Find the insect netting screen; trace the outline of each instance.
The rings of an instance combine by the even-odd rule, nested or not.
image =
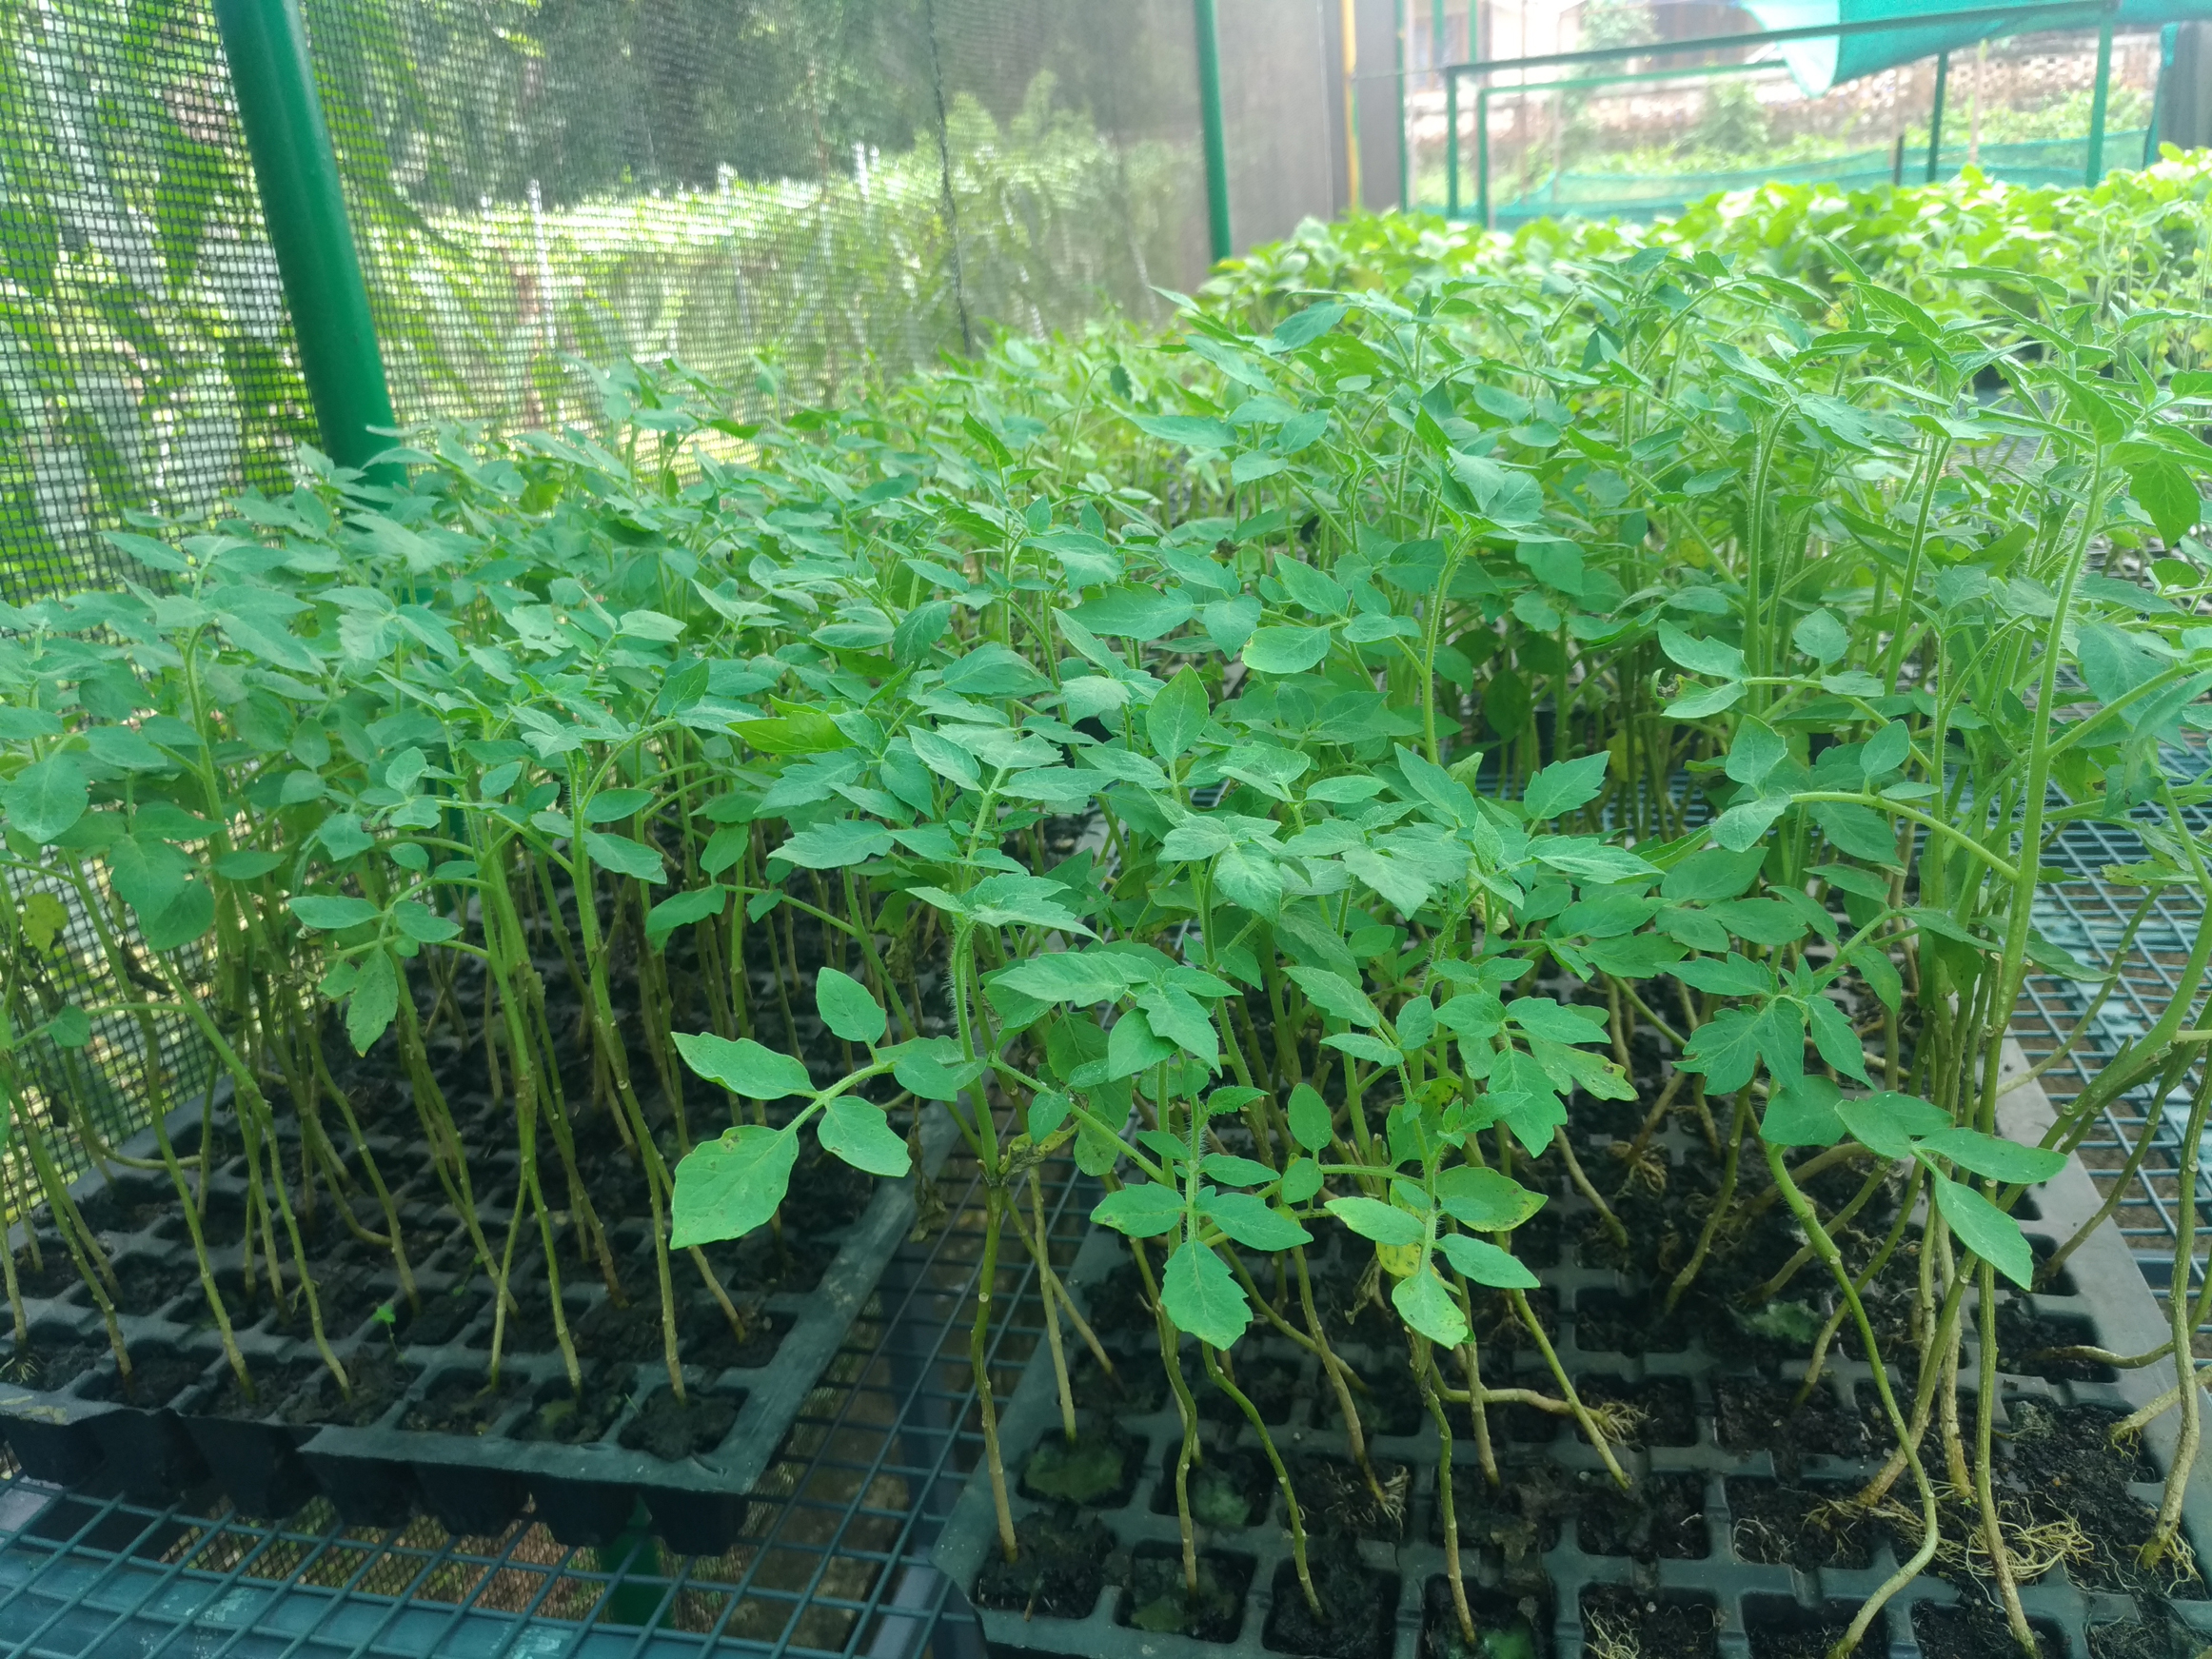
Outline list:
[[[1107,306],[1158,312],[1154,286],[1188,289],[1204,274],[1206,227],[1191,0],[303,0],[305,24],[398,419],[519,428],[596,420],[606,367],[671,359],[733,389],[738,416],[835,397],[860,377],[894,374],[1010,330],[1071,328]],[[106,540],[142,511],[211,523],[218,504],[250,486],[283,491],[315,425],[209,0],[26,0],[0,26],[0,602],[20,607],[82,588],[160,581]],[[144,1119],[148,1100],[186,1103],[209,1072],[190,1032],[103,1018],[80,1047],[27,1043],[16,1109],[37,1115],[68,1171]],[[103,964],[82,892],[39,878],[18,882],[5,944],[51,1005],[128,1002]],[[85,624],[31,610],[4,618],[9,630]],[[9,1153],[9,1212],[18,1211],[20,1144]]]

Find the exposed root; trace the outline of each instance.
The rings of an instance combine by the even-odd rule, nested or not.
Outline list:
[[[1592,1659],[1641,1659],[1640,1649],[1633,1627],[1626,1621],[1617,1621],[1592,1610],[1585,1614],[1588,1629],[1586,1651]]]
[[[1997,1506],[2005,1549],[2016,1581],[2025,1585],[2063,1564],[2085,1566],[2097,1559],[2096,1543],[2072,1515],[2039,1521],[2032,1518],[2024,1503],[1999,1495]],[[1953,1570],[1991,1584],[1997,1580],[1974,1492],[1939,1482],[1935,1489],[1941,1508],[1954,1512],[1959,1523],[1959,1535],[1945,1532],[1937,1539],[1935,1558]],[[1918,1543],[1921,1531],[1920,1512],[1891,1497],[1867,1511],[1896,1529],[1901,1536]],[[1817,1508],[1847,1511],[1860,1508],[1854,1501],[1845,1500]]]
[[[1647,1144],[1640,1149],[1635,1143],[1614,1140],[1608,1148],[1609,1155],[1626,1166],[1622,1188],[1640,1187],[1654,1195],[1663,1194],[1668,1187],[1669,1165],[1664,1151]]]

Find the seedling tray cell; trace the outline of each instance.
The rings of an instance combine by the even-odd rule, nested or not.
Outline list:
[[[1495,1633],[1526,1619],[1535,1659],[1613,1659],[1626,1650],[1765,1659],[1821,1652],[1897,1567],[1900,1550],[1887,1528],[1869,1520],[1823,1562],[1795,1551],[1776,1517],[1808,1489],[1855,1490],[1878,1466],[1887,1431],[1832,1452],[1776,1452],[1745,1432],[1744,1389],[1796,1386],[1803,1357],[1765,1374],[1709,1352],[1701,1339],[1648,1325],[1624,1341],[1620,1293],[1632,1289],[1613,1270],[1580,1266],[1570,1242],[1539,1276],[1558,1310],[1557,1352],[1588,1397],[1630,1398],[1647,1412],[1641,1437],[1619,1453],[1637,1495],[1619,1500],[1596,1452],[1568,1426],[1494,1406],[1489,1413],[1506,1490],[1487,1496],[1465,1406],[1452,1408],[1463,1573],[1478,1629]],[[1212,1641],[1149,1628],[1143,1595],[1167,1556],[1166,1586],[1181,1601],[1180,1538],[1171,1486],[1182,1425],[1150,1345],[1122,1366],[1130,1402],[1110,1413],[1142,1465],[1132,1490],[1079,1507],[1040,1495],[1023,1483],[1030,1452],[1059,1433],[1052,1371],[1035,1362],[1003,1406],[1000,1432],[1017,1533],[1030,1549],[1045,1530],[1099,1524],[1112,1538],[1095,1588],[1057,1586],[1060,1605],[1005,1605],[978,1585],[998,1555],[993,1499],[981,1468],[967,1481],[932,1558],[975,1610],[993,1654],[1185,1659],[1223,1651],[1333,1652],[1333,1659],[1452,1659],[1461,1652],[1445,1575],[1436,1431],[1377,1390],[1368,1449],[1395,1513],[1322,1515],[1320,1465],[1350,1455],[1319,1362],[1257,1323],[1232,1356],[1247,1392],[1280,1399],[1283,1420],[1270,1429],[1306,1504],[1313,1570],[1342,1586],[1362,1570],[1375,1591],[1373,1639],[1353,1641],[1342,1628],[1316,1644],[1294,1574],[1283,1502],[1272,1476],[1255,1484],[1240,1525],[1216,1484],[1193,1507],[1209,1584],[1251,1586]],[[2202,1648],[2212,1636],[2212,1607],[2202,1580],[2174,1583],[2172,1596],[2137,1593],[2104,1571],[2059,1566],[2021,1589],[2024,1610],[2057,1659],[2089,1659],[2086,1631],[2098,1626],[2171,1618]],[[2116,1352],[2143,1352],[2163,1340],[2164,1318],[2119,1235],[2105,1228],[2072,1256],[2064,1294],[2031,1297],[2033,1312]],[[2161,1393],[2171,1372],[2157,1367],[2061,1380],[2000,1372],[1999,1432],[2020,1438],[2099,1409],[2118,1417]],[[1947,1579],[1926,1572],[1891,1601],[1860,1651],[1898,1659],[1950,1659],[1960,1619],[1993,1625],[2002,1651],[2004,1620]],[[1128,1242],[1101,1229],[1086,1239],[1066,1278],[1077,1304],[1108,1322],[1128,1298]],[[1185,1361],[1201,1412],[1213,1482],[1261,1461],[1250,1425],[1218,1412],[1193,1352]],[[2098,1209],[2098,1195],[2077,1162],[2033,1193],[2029,1236],[2063,1240]],[[1846,1429],[1863,1421],[1871,1371],[1862,1359],[1834,1355],[1807,1414]],[[2148,1429],[2126,1494],[2155,1510],[2178,1434],[2171,1412]],[[2009,1091],[2001,1106],[2005,1133],[2032,1142],[2050,1121],[2048,1102],[2032,1083]],[[1371,1385],[1404,1372],[1402,1349],[1337,1341],[1338,1350]],[[2183,1533],[2202,1558],[2212,1530],[2200,1472],[2184,1510]],[[1551,1199],[1563,1239],[1578,1239],[1591,1212],[1573,1195]],[[1077,1373],[1077,1404],[1097,1420],[1102,1380]],[[1316,1274],[1347,1266],[1340,1234],[1313,1255]],[[1501,1387],[1499,1348],[1485,1348],[1486,1380]],[[1726,1395],[1733,1445],[1722,1444]],[[1547,1380],[1524,1367],[1512,1382]]]
[[[346,1422],[304,1317],[286,1322],[268,1303],[226,1296],[259,1397],[240,1399],[194,1271],[170,1287],[138,1273],[128,1282],[155,1286],[151,1308],[117,1314],[135,1374],[119,1376],[100,1315],[80,1285],[24,1300],[42,1371],[0,1391],[0,1429],[28,1476],[66,1487],[109,1477],[136,1501],[162,1506],[213,1481],[243,1512],[280,1518],[320,1493],[352,1525],[391,1526],[426,1511],[458,1536],[492,1535],[533,1508],[562,1544],[606,1546],[630,1528],[641,1499],[663,1543],[682,1554],[726,1550],[743,1521],[746,1498],[917,1215],[913,1179],[879,1180],[848,1224],[821,1234],[820,1274],[752,1300],[752,1329],[774,1338],[723,1347],[715,1365],[685,1365],[692,1412],[670,1425],[650,1238],[640,1226],[612,1229],[635,1290],[629,1310],[611,1306],[600,1278],[565,1262],[563,1298],[572,1333],[608,1329],[614,1353],[584,1358],[584,1394],[572,1392],[545,1314],[543,1333],[510,1325],[496,1391],[486,1387],[493,1308],[465,1234],[444,1214],[450,1235],[414,1264],[421,1311],[407,1311],[394,1272],[365,1253],[317,1277],[332,1351],[355,1377],[356,1422]],[[77,1184],[77,1196],[145,1223],[102,1236],[115,1263],[186,1261],[158,1201],[166,1191],[134,1173],[115,1184],[124,1202],[109,1203],[96,1175]],[[921,1170],[934,1177],[958,1134],[941,1107],[923,1119]],[[436,1187],[402,1189],[403,1225],[429,1228]],[[219,1168],[210,1182],[210,1212],[243,1197],[243,1181]],[[236,1241],[209,1251],[219,1284],[240,1274]],[[517,1273],[517,1296],[524,1310],[549,1303],[545,1284]],[[197,1106],[171,1119],[181,1152],[196,1142]],[[405,1147],[372,1134],[378,1155],[404,1170]],[[687,1343],[707,1326],[687,1302],[679,1332]],[[479,1208],[488,1236],[504,1231],[506,1216],[487,1201]],[[681,1253],[670,1263],[680,1292],[697,1275]],[[121,1149],[130,1155],[153,1155],[150,1129]]]

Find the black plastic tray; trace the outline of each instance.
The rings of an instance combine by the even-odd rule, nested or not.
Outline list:
[[[1730,1452],[1716,1442],[1713,1383],[1723,1367],[1700,1347],[1633,1358],[1578,1345],[1572,1306],[1577,1292],[1620,1287],[1617,1274],[1572,1265],[1571,1255],[1539,1276],[1560,1294],[1559,1355],[1571,1375],[1685,1379],[1694,1397],[1695,1445],[1626,1449],[1621,1461],[1638,1480],[1674,1473],[1702,1489],[1703,1556],[1691,1559],[1609,1554],[1584,1548],[1579,1519],[1561,1520],[1557,1544],[1510,1568],[1499,1550],[1462,1539],[1461,1563],[1471,1597],[1492,1609],[1531,1595],[1555,1659],[1585,1659],[1584,1593],[1596,1586],[1628,1586],[1645,1607],[1688,1601],[1709,1610],[1720,1659],[1750,1659],[1749,1627],[1819,1616],[1861,1604],[1894,1572],[1897,1559],[1885,1540],[1864,1570],[1761,1565],[1737,1553],[1727,1480],[1778,1477],[1771,1452]],[[1370,1456],[1412,1470],[1401,1542],[1357,1541],[1363,1565],[1396,1580],[1392,1659],[1424,1659],[1424,1626],[1450,1617],[1437,1503],[1438,1448],[1432,1424],[1402,1436],[1369,1433]],[[1122,1591],[1110,1580],[1095,1607],[1080,1619],[978,1607],[983,1638],[996,1655],[1083,1655],[1090,1659],[1198,1659],[1226,1646],[1130,1627]],[[2077,1294],[2034,1297],[2038,1310],[2086,1321],[2110,1350],[2142,1353],[2164,1340],[2165,1318],[2115,1229],[2103,1230],[2068,1260]],[[1199,1529],[1199,1547],[1252,1565],[1238,1650],[1280,1650],[1270,1629],[1280,1595],[1298,1597],[1280,1492],[1273,1492],[1262,1516],[1244,1529]],[[1142,1474],[1125,1506],[1097,1511],[1123,1550],[1180,1551],[1173,1498],[1153,1512],[1182,1430],[1172,1399],[1155,1412],[1116,1420],[1145,1442]],[[2085,1628],[2143,1616],[2133,1596],[2077,1586],[2059,1570],[2020,1590],[2026,1613],[2073,1659],[2086,1659]],[[1236,1352],[1240,1368],[1291,1361],[1303,1370],[1289,1423],[1271,1430],[1284,1459],[1347,1452],[1343,1430],[1319,1416],[1318,1363],[1257,1325]],[[967,1481],[935,1546],[933,1563],[965,1595],[997,1542],[990,1484],[979,1466]],[[1035,1362],[1002,1410],[1000,1432],[1017,1525],[1047,1507],[1018,1495],[1021,1469],[1032,1448],[1059,1422],[1052,1371]],[[2096,1383],[2062,1383],[2001,1373],[2002,1399],[2136,1409],[2170,1385],[2171,1369],[2154,1366]],[[2098,1209],[2099,1196],[2077,1162],[2034,1194],[2040,1215],[2027,1232],[2063,1240]],[[1958,1603],[1960,1591],[1925,1573],[1884,1609],[1891,1659],[1922,1659],[1913,1626],[1916,1605]],[[1500,1459],[1547,1460],[1567,1478],[1604,1479],[1598,1454],[1564,1427],[1545,1445],[1500,1446]],[[1080,1305],[1129,1254],[1121,1236],[1095,1229],[1065,1277]],[[2031,1082],[2000,1102],[2006,1133],[2033,1142],[2051,1119],[2048,1102]],[[2202,1463],[2184,1511],[2184,1533],[2201,1553],[2212,1537]],[[1847,1481],[1872,1471],[1872,1462],[1806,1456],[1797,1477]],[[1847,1403],[1871,1368],[1832,1352],[1824,1386]],[[1454,1409],[1454,1462],[1466,1489],[1480,1480],[1464,1407]],[[2177,1413],[2169,1412],[2147,1430],[2143,1444],[2163,1471],[2176,1452]],[[2198,1630],[2212,1631],[2212,1602],[2171,1602],[2172,1612]],[[1404,1355],[1339,1348],[1355,1368],[1404,1365]],[[2155,1508],[2163,1489],[2140,1483],[2129,1490]],[[1861,1651],[1879,1656],[1886,1647],[1878,1625]],[[1571,1219],[1581,1203],[1570,1196],[1551,1203]],[[1240,1426],[1234,1445],[1258,1446],[1250,1426]]]
[[[103,1321],[81,1284],[55,1297],[24,1297],[35,1352],[97,1347],[104,1356],[58,1388],[0,1384],[0,1429],[28,1477],[65,1486],[105,1475],[136,1500],[166,1505],[218,1486],[243,1512],[277,1517],[325,1494],[349,1524],[395,1526],[422,1509],[463,1536],[496,1532],[528,1508],[566,1545],[608,1545],[629,1527],[642,1499],[661,1538],[679,1553],[726,1550],[742,1523],[746,1499],[916,1217],[914,1177],[879,1181],[863,1210],[833,1241],[837,1253],[808,1290],[773,1292],[758,1312],[783,1331],[767,1363],[709,1373],[687,1366],[687,1391],[736,1402],[734,1421],[712,1449],[672,1460],[622,1446],[623,1432],[668,1376],[662,1361],[601,1362],[586,1375],[587,1391],[624,1396],[621,1410],[597,1437],[580,1444],[517,1439],[513,1432],[542,1399],[569,1391],[558,1353],[512,1353],[502,1361],[503,1406],[471,1433],[402,1428],[407,1413],[449,1377],[485,1378],[491,1313],[486,1295],[468,1318],[421,1344],[373,1316],[376,1306],[398,1298],[395,1270],[365,1254],[346,1318],[325,1329],[341,1361],[389,1354],[411,1374],[404,1393],[372,1422],[353,1428],[204,1413],[228,1374],[195,1274],[153,1313],[118,1315],[135,1367],[168,1352],[181,1356],[186,1373],[161,1402],[119,1400]],[[307,1335],[233,1315],[238,1343],[258,1378],[308,1373],[320,1364]],[[119,1269],[135,1256],[190,1260],[171,1195],[167,1215],[102,1236]],[[415,1267],[425,1310],[474,1269],[474,1253],[462,1234]],[[948,1112],[933,1107],[922,1121],[922,1172],[934,1176],[958,1134]],[[572,1327],[606,1298],[598,1276],[569,1269],[563,1289]],[[131,1172],[115,1185],[129,1206],[159,1207],[167,1180]],[[198,1106],[174,1113],[169,1127],[181,1156],[198,1145]],[[496,1189],[478,1208],[489,1237],[504,1225]],[[635,1224],[611,1229],[649,1263],[651,1241]],[[130,1156],[154,1155],[150,1128],[121,1149]],[[85,1202],[110,1189],[95,1175],[71,1189]],[[238,1261],[236,1245],[208,1252],[217,1273]],[[234,1196],[244,1184],[218,1173],[211,1191]],[[407,1188],[397,1194],[406,1222],[409,1199],[435,1197]],[[426,1220],[437,1212],[426,1202],[412,1213]]]

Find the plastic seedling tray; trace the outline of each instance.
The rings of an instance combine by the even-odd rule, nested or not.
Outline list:
[[[440,1241],[414,1260],[420,1313],[406,1309],[389,1258],[362,1244],[338,1244],[317,1280],[330,1348],[353,1374],[359,1422],[346,1423],[303,1315],[282,1324],[267,1301],[244,1298],[237,1238],[208,1251],[259,1397],[248,1403],[236,1394],[167,1178],[128,1171],[111,1186],[92,1175],[71,1190],[101,1214],[143,1222],[101,1231],[114,1265],[137,1299],[118,1319],[135,1373],[131,1389],[122,1387],[99,1312],[81,1285],[24,1301],[40,1372],[19,1364],[0,1391],[0,1428],[28,1477],[68,1487],[105,1474],[135,1500],[163,1505],[220,1489],[244,1513],[282,1517],[320,1492],[353,1525],[398,1525],[420,1509],[459,1535],[496,1533],[527,1508],[565,1545],[613,1544],[643,1502],[662,1539],[679,1553],[720,1553],[737,1537],[747,1497],[917,1215],[913,1179],[879,1180],[850,1221],[809,1237],[820,1274],[770,1291],[748,1311],[756,1339],[685,1364],[686,1392],[701,1410],[669,1422],[651,1241],[641,1221],[610,1223],[618,1261],[636,1290],[629,1310],[611,1306],[600,1275],[563,1259],[563,1307],[582,1353],[595,1328],[612,1333],[611,1354],[583,1358],[584,1391],[580,1403],[552,1337],[545,1283],[517,1268],[515,1290],[529,1330],[510,1312],[498,1383],[487,1388],[493,1311],[486,1279],[430,1175],[394,1184],[404,1227]],[[701,1333],[730,1333],[681,1252],[670,1262],[687,1355]],[[504,1238],[512,1194],[492,1155],[478,1210],[487,1239]],[[921,1168],[934,1176],[958,1133],[941,1107],[924,1116]],[[245,1180],[219,1168],[209,1184],[211,1215],[244,1204]],[[387,1179],[407,1169],[408,1148],[370,1132]],[[180,1157],[198,1145],[197,1105],[169,1121]],[[153,1156],[150,1129],[121,1149],[129,1155]],[[746,1300],[746,1284],[724,1278],[732,1296]]]
[[[1537,1651],[1558,1659],[1602,1659],[1628,1650],[1762,1659],[1821,1652],[1897,1566],[1896,1547],[1879,1524],[1862,1524],[1867,1546],[1846,1565],[1796,1565],[1759,1530],[1772,1491],[1831,1483],[1847,1494],[1877,1468],[1886,1430],[1855,1455],[1807,1454],[1779,1469],[1773,1451],[1720,1444],[1716,1391],[1756,1379],[1690,1338],[1675,1353],[1598,1348],[1577,1304],[1629,1288],[1614,1271],[1575,1266],[1571,1247],[1539,1274],[1560,1308],[1556,1349],[1577,1385],[1670,1404],[1620,1456],[1641,1497],[1639,1516],[1618,1526],[1599,1456],[1567,1425],[1549,1432],[1532,1412],[1491,1409],[1490,1423],[1509,1486],[1531,1473],[1566,1495],[1550,1513],[1514,1515],[1487,1505],[1466,1407],[1452,1408],[1463,1573],[1479,1630],[1529,1620]],[[1180,1589],[1180,1542],[1172,1486],[1182,1424],[1164,1385],[1151,1386],[1155,1407],[1111,1413],[1138,1450],[1134,1487],[1082,1509],[1042,1500],[1023,1487],[1030,1452],[1059,1431],[1054,1377],[1039,1350],[1002,1411],[1001,1437],[1017,1533],[1030,1541],[1042,1524],[1099,1522],[1113,1538],[1095,1595],[1062,1593],[1081,1606],[976,1606],[985,1641],[996,1655],[1085,1655],[1089,1659],[1194,1659],[1230,1646],[1245,1651],[1330,1651],[1333,1659],[1455,1659],[1462,1651],[1445,1577],[1436,1432],[1423,1413],[1404,1410],[1367,1438],[1378,1473],[1403,1467],[1402,1517],[1312,1536],[1313,1566],[1339,1573],[1353,1551],[1376,1592],[1372,1626],[1350,1616],[1320,1645],[1284,1614],[1304,1612],[1279,1492],[1242,1417],[1215,1416],[1194,1353],[1185,1364],[1207,1424],[1208,1456],[1225,1471],[1246,1453],[1247,1525],[1198,1527],[1200,1556],[1217,1584],[1247,1587],[1240,1615],[1216,1627],[1217,1641],[1147,1628],[1136,1581]],[[2034,1311],[2115,1352],[2142,1353],[2164,1340],[2166,1320],[2116,1231],[2103,1230],[2069,1258],[2070,1294],[2033,1296]],[[1294,1476],[1313,1459],[1350,1458],[1318,1362],[1257,1322],[1234,1355],[1243,1386],[1271,1416],[1271,1433]],[[2090,1659],[2084,1635],[2095,1627],[2169,1617],[2200,1632],[2212,1631],[2212,1601],[2135,1596],[2054,1569],[2020,1592],[2051,1659]],[[2085,1407],[2129,1412],[2170,1385],[2171,1369],[2157,1366],[2078,1382],[2000,1373],[2001,1432]],[[1940,1629],[1965,1596],[1951,1581],[1925,1573],[1890,1602],[1861,1650],[1879,1659],[1933,1659],[1964,1650]],[[935,1547],[934,1563],[971,1596],[998,1548],[989,1480],[979,1466],[968,1480]],[[2029,1235],[2063,1241],[2098,1208],[2099,1197],[2077,1162],[2035,1194]],[[1121,1236],[1095,1229],[1066,1275],[1071,1292],[1088,1312],[1130,1254]],[[2177,1446],[2177,1412],[2148,1428],[2128,1494],[2155,1509]],[[1866,1420],[1868,1366],[1833,1350],[1820,1400],[1841,1420]],[[2005,1133],[2032,1142],[2051,1119],[2040,1087],[2012,1089],[2000,1105]],[[1341,1341],[1336,1348],[1371,1383],[1405,1370],[1402,1349]],[[2201,1551],[2212,1539],[2202,1470],[2184,1510],[2184,1535]],[[1571,1241],[1590,1213],[1571,1195],[1550,1201]],[[1130,1368],[1159,1376],[1155,1345]],[[1312,1492],[1299,1480],[1311,1536],[1317,1531]],[[1803,1358],[1765,1380],[1801,1381]],[[1511,1382],[1548,1383],[1523,1367]],[[1997,1614],[1995,1652],[2009,1644]]]

